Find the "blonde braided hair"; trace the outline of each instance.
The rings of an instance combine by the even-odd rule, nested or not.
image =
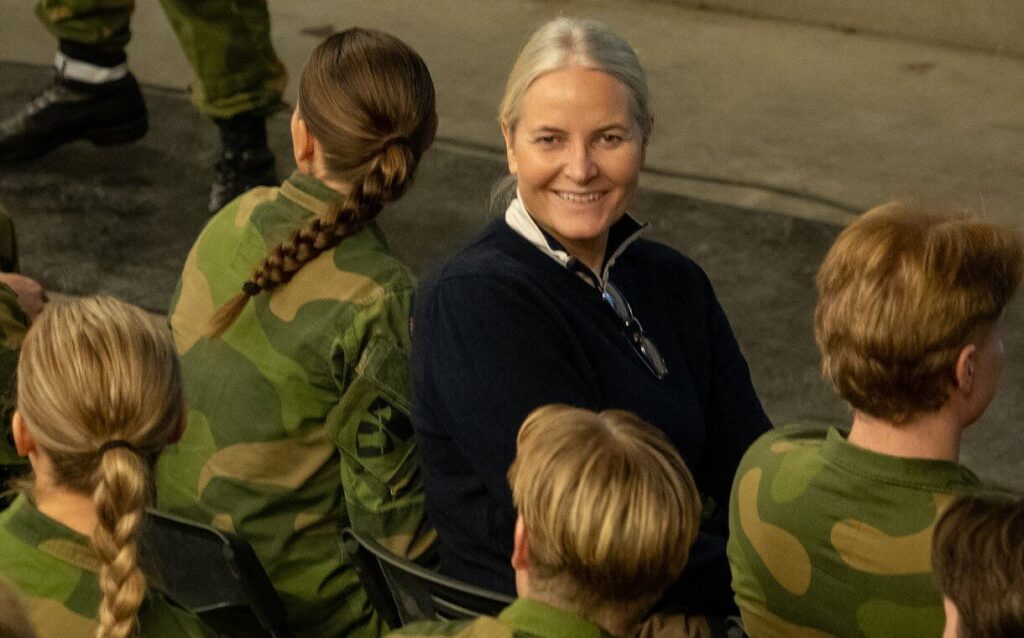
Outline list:
[[[17,372],[18,412],[39,448],[52,460],[57,486],[82,494],[92,494],[98,520],[91,541],[101,561],[99,583],[103,596],[99,610],[98,638],[123,638],[136,633],[138,609],[146,595],[146,580],[138,566],[136,537],[152,493],[152,466],[161,449],[181,430],[184,417],[182,383],[178,361],[169,335],[158,329],[141,310],[113,298],[95,297],[52,302],[32,325],[23,343]]]
[[[421,57],[401,40],[379,31],[351,28],[329,37],[314,50],[304,68],[300,82],[297,114],[323,150],[324,168],[328,176],[352,186],[339,206],[315,217],[270,250],[242,287],[242,291],[222,306],[211,319],[210,336],[218,337],[233,324],[252,296],[287,283],[307,263],[360,230],[380,213],[384,205],[401,197],[409,187],[419,160],[432,143],[437,124],[434,89],[430,73]]]

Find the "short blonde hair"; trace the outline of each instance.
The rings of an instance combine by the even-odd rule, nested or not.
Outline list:
[[[959,637],[964,638],[1010,638],[1024,635],[1024,500],[990,495],[962,495],[947,509],[936,525],[933,537],[933,560],[936,578],[941,593],[955,604],[960,616]]]
[[[51,302],[30,327],[22,346],[17,372],[17,409],[33,439],[52,461],[57,484],[76,492],[93,496],[98,520],[91,541],[102,563],[98,581],[103,594],[99,610],[99,638],[123,638],[135,634],[138,608],[146,593],[146,582],[136,559],[136,536],[152,494],[152,466],[159,452],[179,430],[185,417],[180,368],[169,333],[157,328],[142,310],[110,297],[93,297]]]
[[[818,303],[815,313],[815,337],[822,356],[822,373],[842,398],[864,414],[901,424],[917,415],[937,410],[947,401],[954,382],[953,370],[962,347],[986,337],[1017,289],[1021,276],[1021,240],[1017,231],[961,214],[940,212],[904,202],[893,202],[872,209],[853,221],[836,239],[817,274]]]
[[[531,585],[546,581],[565,585],[582,610],[596,610],[606,603],[649,605],[680,575],[698,530],[701,505],[691,473],[667,437],[632,413],[612,409],[599,413],[562,405],[551,405],[537,409],[528,416],[518,435],[518,453],[508,473],[515,505],[526,529],[529,547]]]
[[[523,97],[534,81],[542,75],[570,67],[580,67],[600,71],[619,80],[627,90],[630,100],[631,112],[642,130],[645,144],[651,131],[651,116],[646,75],[633,49],[628,42],[602,23],[587,19],[559,17],[544,24],[531,35],[518,56],[508,78],[499,110],[499,122],[514,131],[518,122]]]

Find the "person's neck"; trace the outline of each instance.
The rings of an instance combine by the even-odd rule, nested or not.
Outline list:
[[[318,180],[333,190],[343,195],[347,195],[351,190],[351,183],[333,178],[328,174],[326,170],[321,167],[313,166],[307,166],[305,167],[299,167],[301,171]]]
[[[906,423],[897,425],[885,420],[875,418],[859,411],[854,411],[853,423],[847,439],[849,443],[870,451],[897,457],[939,460],[958,461],[963,431],[962,427],[947,410],[940,409],[936,412],[918,416]]]
[[[96,506],[91,496],[74,492],[45,481],[41,481],[37,479],[33,493],[36,508],[48,517],[85,536],[91,536],[97,523]]]
[[[550,591],[531,591],[526,597],[576,615],[603,628],[607,632],[618,638],[626,638],[633,635],[637,629],[636,619],[613,606],[602,606],[599,611],[592,613],[583,613],[572,602]]]
[[[607,244],[606,236],[603,241],[577,242],[566,244],[567,252],[589,268],[597,276],[601,278]]]

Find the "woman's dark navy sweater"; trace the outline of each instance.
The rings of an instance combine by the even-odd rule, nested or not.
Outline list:
[[[667,246],[637,239],[618,256],[608,278],[618,288],[661,353],[670,372],[660,381],[633,350],[620,318],[602,298],[601,292],[520,236],[502,220],[497,220],[422,287],[416,303],[413,336],[413,413],[429,513],[439,532],[443,573],[492,590],[515,593],[510,561],[515,515],[506,473],[515,455],[516,434],[527,414],[540,405],[560,403],[596,410],[614,408],[630,410],[663,431],[677,447],[693,473],[700,492],[726,511],[732,479],[743,452],[770,424],[752,387],[748,368],[705,273],[693,261]],[[732,606],[723,538],[701,534],[682,581],[691,580],[690,595],[709,598],[704,605],[691,600],[710,614]]]

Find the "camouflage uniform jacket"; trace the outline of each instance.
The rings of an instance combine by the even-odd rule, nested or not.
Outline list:
[[[496,617],[481,617],[473,620],[444,622],[431,621],[416,623],[403,628],[390,636],[398,636],[426,638],[441,636],[448,636],[460,638],[614,638],[610,634],[597,625],[576,616],[568,612],[534,600],[519,598],[507,607]]]
[[[180,442],[167,448],[158,463],[158,504],[163,510],[238,533],[251,543],[285,604],[292,630],[300,636],[376,636],[384,631],[338,541],[339,529],[349,525],[372,535],[394,553],[416,558],[432,547],[436,536],[426,520],[409,414],[408,383],[409,313],[414,281],[407,269],[390,254],[380,230],[372,224],[304,265],[288,284],[252,298],[234,324],[217,340],[206,337],[212,313],[236,293],[268,251],[317,214],[336,204],[340,195],[312,177],[296,172],[278,188],[256,188],[235,200],[212,218],[189,253],[172,305],[170,321],[185,380],[189,424]]]
[[[0,578],[11,583],[20,594],[38,635],[42,638],[94,638],[98,625],[98,610],[102,595],[97,576],[101,563],[86,537],[39,512],[25,495],[20,495],[0,517]],[[138,613],[140,637],[147,638],[215,636],[195,616],[171,603],[155,591],[151,591]]]
[[[22,473],[23,469],[27,469],[27,460],[19,456],[14,447],[10,431],[10,415],[13,410],[13,399],[15,383],[15,374],[21,343],[28,329],[29,321],[27,316],[18,304],[17,297],[13,290],[5,284],[0,283],[0,420],[0,432],[0,492],[7,478]],[[5,500],[0,497],[0,504]]]
[[[931,534],[937,518],[956,493],[981,488],[978,478],[967,468],[950,461],[902,458],[871,452],[848,443],[839,431],[788,427],[765,433],[747,452],[739,467],[731,498],[729,555],[737,601],[748,634],[754,638],[815,638],[827,636],[878,638],[938,637],[943,633],[944,617],[942,602],[931,572]]]

